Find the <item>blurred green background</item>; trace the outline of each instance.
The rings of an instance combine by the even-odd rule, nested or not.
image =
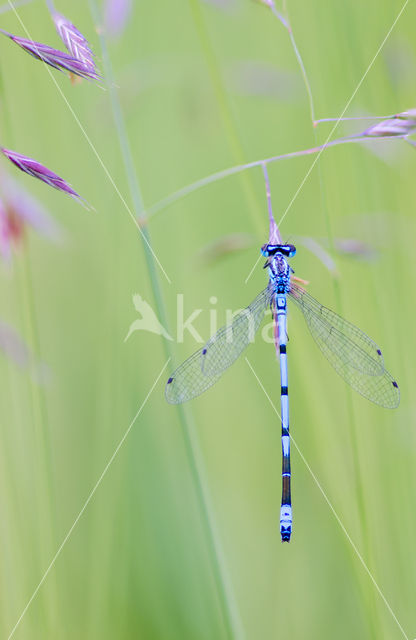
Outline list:
[[[146,260],[141,237],[75,119],[75,114],[130,208],[133,204],[111,107],[111,92],[86,82],[73,87],[64,75],[52,71],[65,100],[43,67],[5,38],[0,41],[1,99],[1,144],[42,161],[69,181],[97,211],[88,213],[72,200],[15,171],[14,177],[45,204],[65,230],[65,241],[58,246],[31,232],[1,276],[1,318],[15,328],[50,373],[43,382],[5,357],[0,357],[0,630],[2,638],[51,638],[139,638],[145,640],[387,638],[415,637],[415,401],[415,335],[413,322],[415,277],[414,150],[401,141],[376,141],[375,146],[346,145],[325,151],[282,224],[282,237],[355,238],[377,250],[372,261],[334,254],[339,275],[335,276],[301,245],[293,265],[298,276],[310,280],[310,293],[367,331],[382,346],[387,365],[401,386],[401,405],[396,411],[381,410],[350,391],[321,356],[296,310],[289,316],[291,434],[342,523],[341,527],[295,446],[292,453],[294,533],[290,545],[281,545],[279,530],[281,452],[279,420],[243,358],[219,384],[180,413],[164,401],[164,384],[175,363],[169,363],[107,471],[106,466],[167,361],[166,346],[158,335],[137,331],[124,343],[128,328],[137,317],[131,298],[137,292],[153,306],[157,277],[171,332],[176,330],[176,295],[183,292],[186,313],[203,308],[195,328],[208,339],[210,296],[217,296],[219,321],[225,321],[225,309],[245,307],[266,283],[260,264],[246,285],[245,280],[268,233],[264,183],[259,167],[210,185],[154,215],[149,226],[153,247],[172,283]],[[136,2],[124,33],[106,41],[115,78],[109,80],[119,97],[145,207],[199,178],[230,166],[309,147],[325,140],[333,125],[312,126],[306,92],[286,30],[266,8],[253,2]],[[309,75],[317,118],[339,116],[402,7],[400,1],[373,0],[363,3],[287,2],[294,34]],[[345,115],[387,115],[415,107],[415,3],[409,3]],[[309,157],[269,165],[275,218],[281,217],[311,164]],[[246,353],[269,395],[279,407],[279,372],[273,347],[259,341]],[[106,68],[90,3],[61,0],[58,7],[92,42],[100,69]],[[45,5],[37,0],[18,10],[33,39],[59,47],[59,40]],[[254,238],[251,247],[206,265],[199,252],[222,236],[242,232]],[[184,344],[170,344],[176,364],[198,348],[189,333]],[[1,15],[1,27],[24,37],[22,26],[11,12]],[[369,123],[341,124],[335,135],[362,131]],[[105,469],[105,475],[77,521],[82,509]],[[16,623],[39,585],[17,629]],[[4,158],[0,171],[13,170]]]

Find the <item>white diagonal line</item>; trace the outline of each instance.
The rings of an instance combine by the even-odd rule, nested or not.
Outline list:
[[[245,280],[245,284],[249,283],[248,282],[248,281],[253,273],[262,257],[261,254],[260,254],[257,259],[251,270],[247,276]]]
[[[386,598],[380,588],[358,549],[345,527],[323,488],[292,436],[290,434],[290,439],[312,477],[314,481],[325,500],[338,523],[361,563],[364,569],[387,608],[400,630],[404,638],[407,640],[409,639]],[[265,388],[246,356],[245,359],[249,367],[272,407],[281,422],[281,417]]]
[[[120,191],[108,169],[79,119],[62,90],[49,67],[45,62],[41,61],[44,65],[58,92],[61,96],[74,119],[81,131],[84,137],[113,187],[133,222],[139,231],[143,240],[152,254],[154,258],[169,284],[171,284],[171,281],[141,228],[140,222],[133,213],[127,203]],[[11,0],[7,0],[10,6],[21,25],[27,36],[33,43],[34,41]]]
[[[19,617],[8,638],[10,640],[21,622],[23,618],[47,577],[79,521],[89,504],[97,490],[108,470],[114,460],[140,414],[143,410],[149,398],[156,386],[170,361],[170,357],[164,365],[129,426],[106,465],[84,504],[67,533],[46,570]]]
[[[345,106],[331,131],[330,132],[322,148],[314,159],[310,167],[281,218],[278,224],[279,228],[304,185],[320,157],[342,118],[353,100],[384,46],[398,21],[403,13],[410,0],[406,0],[387,33],[374,56]]]
[[[13,7],[11,9],[9,1],[7,4],[3,4],[0,8],[0,14],[3,14],[9,12]],[[20,7],[30,3],[33,0],[19,0],[21,1],[15,3],[15,7]]]

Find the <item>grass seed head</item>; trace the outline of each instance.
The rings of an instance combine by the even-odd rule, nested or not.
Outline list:
[[[14,151],[1,147],[0,150],[15,166],[25,173],[34,177],[54,188],[65,193],[78,200],[82,200],[78,193],[64,179],[37,161]]]
[[[364,131],[362,135],[374,137],[408,136],[416,131],[416,109],[411,110],[398,114],[391,118],[382,121],[373,125]]]
[[[66,53],[53,48],[47,45],[16,36],[0,29],[0,32],[4,34],[35,58],[58,70],[65,72],[91,80],[97,80],[99,77],[94,65],[92,68],[90,62],[86,62]]]
[[[52,17],[58,33],[69,53],[73,58],[78,60],[89,72],[92,79],[98,78],[99,76],[96,67],[93,53],[87,40],[79,30],[64,16],[57,12],[53,12]]]

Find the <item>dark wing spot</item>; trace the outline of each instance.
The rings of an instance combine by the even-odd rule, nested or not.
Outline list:
[[[379,349],[377,349],[377,354],[381,356],[382,354],[381,350]]]
[[[398,385],[396,381],[393,381],[392,383],[395,388],[398,388]]]
[[[207,353],[207,349],[205,347],[202,352],[202,355],[205,355]]]
[[[171,377],[170,377],[167,382],[167,384],[171,384],[173,382],[173,378]]]

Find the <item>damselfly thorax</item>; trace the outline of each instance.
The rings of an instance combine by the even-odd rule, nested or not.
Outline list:
[[[282,245],[278,245],[266,244],[261,249],[261,254],[267,257],[264,268],[268,268],[270,283],[277,293],[285,294],[289,292],[290,286],[290,280],[291,276],[294,272],[288,262],[287,258],[292,257],[296,254],[296,248],[292,245],[288,244]]]

